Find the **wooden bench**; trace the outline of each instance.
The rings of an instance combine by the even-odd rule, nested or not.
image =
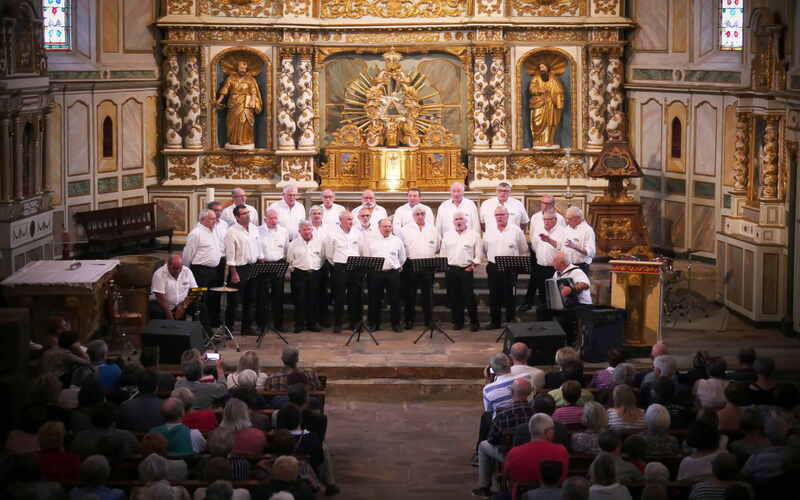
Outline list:
[[[155,203],[140,204],[78,213],[75,216],[76,221],[85,228],[88,242],[88,254],[95,247],[99,248],[101,256],[108,257],[112,251],[117,250],[126,242],[135,241],[138,247],[140,242],[147,240],[153,246],[157,237],[165,236],[169,237],[168,251],[171,252],[172,244],[173,228],[160,229],[156,227],[155,211],[157,207]]]

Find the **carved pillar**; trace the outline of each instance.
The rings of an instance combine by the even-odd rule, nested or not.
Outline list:
[[[305,50],[301,49],[299,57],[297,89],[298,97],[297,101],[298,113],[297,124],[300,134],[298,142],[298,149],[303,150],[315,150],[316,135],[314,127],[313,94],[312,55],[313,50]]]
[[[2,173],[1,199],[5,201],[12,199],[12,167],[11,169],[13,155],[12,154],[12,133],[10,120],[7,116],[0,120],[0,139],[2,142],[0,148],[0,152],[2,152],[1,162],[4,168],[0,169]]]
[[[609,51],[609,57],[606,72],[608,82],[606,88],[608,95],[608,101],[606,109],[607,123],[605,124],[608,140],[613,141],[621,141],[625,139],[625,115],[623,111],[623,105],[624,97],[622,88],[623,78],[623,68],[621,59],[622,55],[622,47],[612,47]]]
[[[605,111],[603,108],[604,100],[604,55],[605,49],[600,47],[590,47],[589,92],[589,102],[588,109],[589,119],[588,142],[587,149],[596,150],[601,149],[604,143]]]
[[[37,194],[43,192],[42,172],[43,142],[42,138],[43,124],[43,119],[41,114],[35,118],[34,123],[33,162],[34,162],[33,169],[33,192],[30,194]]]
[[[15,117],[15,131],[14,145],[15,151],[14,174],[14,197],[18,199],[23,199],[23,186],[24,160],[23,141],[24,123],[21,117]]]
[[[766,124],[763,141],[763,147],[761,153],[761,180],[759,198],[763,201],[776,201],[778,198],[778,179],[779,175],[778,156],[778,135],[779,117],[770,116],[766,118]]]
[[[184,92],[183,107],[184,112],[182,117],[184,136],[184,147],[190,149],[202,149],[202,141],[203,131],[201,123],[201,96],[198,57],[197,50],[192,53],[187,53],[184,58],[183,73],[183,88]]]
[[[183,143],[180,131],[181,131],[182,121],[179,115],[181,104],[178,92],[180,88],[180,83],[178,75],[179,67],[177,55],[168,51],[164,66],[164,87],[165,111],[165,143],[167,148],[181,148]]]
[[[476,47],[474,51],[473,78],[473,149],[489,149],[489,144],[488,133],[490,122],[486,115],[489,103],[486,97],[486,92],[487,84],[485,76],[487,72],[487,68],[485,57],[487,53],[487,49],[482,47]]]
[[[292,51],[288,49],[281,49],[281,58],[280,63],[281,67],[279,81],[279,92],[278,97],[279,109],[277,118],[278,124],[278,150],[293,150],[296,146],[294,137],[297,126],[294,118],[296,107],[294,102],[296,89],[294,83],[295,73],[294,56]]]
[[[492,60],[490,70],[490,83],[492,90],[490,101],[493,110],[491,118],[492,136],[492,141],[491,148],[504,150],[508,148],[508,136],[506,127],[505,74],[505,49],[501,47],[491,49]]]
[[[733,172],[734,188],[730,193],[740,195],[746,195],[748,187],[749,144],[750,140],[750,135],[751,113],[737,113],[734,160]]]

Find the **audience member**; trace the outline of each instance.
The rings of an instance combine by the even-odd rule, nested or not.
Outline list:
[[[305,383],[309,391],[316,391],[325,389],[315,371],[309,368],[299,368],[299,364],[300,354],[298,348],[291,346],[284,346],[281,357],[283,365],[283,371],[268,376],[264,383],[264,390],[273,391],[287,391],[289,386],[299,381]]]
[[[738,382],[731,382],[725,388],[724,394],[726,401],[725,405],[716,412],[719,420],[719,431],[726,434],[738,434],[740,431],[743,407],[750,406],[750,393],[748,387],[744,383]]]
[[[694,419],[693,403],[676,397],[676,383],[670,378],[660,377],[653,383],[652,396],[652,403],[660,404],[666,408],[670,414],[671,426],[672,429],[687,429],[689,425]]]
[[[581,394],[581,384],[574,380],[567,380],[561,385],[562,396],[567,405],[556,409],[552,417],[555,422],[559,422],[568,426],[582,426],[583,407],[578,405]]]
[[[724,378],[727,368],[724,358],[718,357],[709,359],[706,363],[708,378],[697,380],[692,391],[697,401],[698,407],[716,410],[720,409],[725,406],[725,389],[730,382]]]
[[[774,397],[773,392],[777,384],[776,380],[772,377],[775,367],[775,363],[772,358],[760,357],[754,362],[754,368],[757,378],[749,387],[751,394],[751,402],[755,405],[770,405],[774,404]]]
[[[259,375],[254,371],[250,369],[245,369],[238,373],[235,386],[229,390],[229,397],[241,400],[254,409],[259,410],[265,409],[269,407],[264,397],[259,394],[257,390],[257,386]]]
[[[614,368],[627,359],[625,352],[618,348],[614,347],[607,352],[608,367],[595,373],[588,387],[599,389],[605,389],[609,390],[613,388],[614,384]]]
[[[74,481],[78,480],[81,461],[79,456],[64,450],[64,440],[66,432],[64,424],[58,421],[49,421],[40,427],[38,434],[39,445],[41,450],[39,454],[41,479],[61,482],[68,481]]]
[[[640,388],[645,383],[652,382],[656,378],[653,370],[638,373],[634,385]],[[651,347],[650,358],[654,361],[657,357],[668,354],[668,350],[666,344],[662,343],[656,343]],[[677,376],[675,381],[677,382]]]
[[[756,407],[750,407],[743,410],[740,422],[740,431],[744,434],[743,438],[733,442],[729,446],[729,450],[737,457],[740,466],[744,464],[751,454],[770,446],[770,442],[764,434],[764,423],[762,414]]]
[[[181,422],[191,429],[196,429],[202,433],[206,433],[210,432],[217,427],[218,423],[217,417],[214,411],[210,409],[197,410],[193,410],[194,404],[194,395],[192,391],[186,387],[178,387],[171,392],[170,397],[178,399],[183,403],[184,409],[184,416]]]
[[[135,397],[121,404],[119,412],[119,427],[136,432],[147,432],[151,428],[164,424],[164,419],[161,413],[161,400],[156,393],[158,384],[158,375],[150,371],[143,371],[139,374],[137,386],[138,391]]]
[[[109,488],[105,485],[109,478],[111,469],[107,458],[101,455],[92,455],[85,458],[80,467],[80,478],[82,485],[71,490],[69,496],[70,500],[82,500],[93,497],[99,500],[125,500],[126,496],[125,492],[119,489],[113,489]]]
[[[52,373],[62,381],[63,386],[68,386],[70,381],[71,373],[74,367],[80,365],[91,365],[88,357],[79,343],[79,336],[78,332],[66,331],[60,334],[58,338],[58,344],[46,350],[41,358],[40,365],[41,373],[44,374]]]
[[[52,373],[44,373],[34,378],[31,382],[29,388],[27,404],[34,405],[41,405],[46,409],[47,420],[58,420],[64,422],[68,420],[70,412],[58,406],[60,394],[63,388],[62,381]]]
[[[282,429],[287,429],[295,439],[296,444],[295,447],[296,452],[304,454],[308,456],[312,467],[317,474],[319,478],[326,486],[326,492],[330,493],[339,492],[331,473],[332,469],[330,462],[326,461],[322,441],[314,434],[302,429],[302,414],[299,408],[293,404],[288,404],[279,412],[277,428]]]
[[[258,356],[255,351],[247,351],[239,359],[236,372],[228,374],[226,382],[229,389],[235,389],[238,385],[238,375],[245,370],[252,370],[257,376],[255,387],[258,392],[264,390],[264,385],[267,378],[266,374],[260,371],[260,364]]]
[[[632,464],[643,474],[646,466],[647,443],[641,435],[633,435],[626,438],[623,442],[622,449],[622,453],[626,460]]]
[[[697,351],[692,360],[692,365],[691,369],[684,373],[679,377],[681,383],[693,388],[698,380],[708,378],[708,362],[710,358],[708,351]]]
[[[155,373],[158,381],[157,388],[157,392],[159,395],[164,394],[169,394],[174,388],[176,381],[174,375],[159,370],[159,353],[158,349],[150,347],[146,347],[142,349],[140,356],[140,362],[145,371]]]
[[[670,473],[668,468],[661,462],[654,461],[647,464],[644,471],[644,481],[647,483],[654,483],[665,484],[669,482],[670,478]]]
[[[539,463],[540,472],[540,483],[538,488],[529,491],[523,496],[523,500],[562,500],[562,489],[559,487],[563,473],[563,464],[558,461],[543,461]]]
[[[590,486],[588,482],[585,478],[578,476],[572,476],[563,481],[562,488],[562,500],[587,500],[589,497],[589,490]]]
[[[747,460],[741,470],[742,475],[753,482],[757,491],[764,485],[782,475],[784,459],[787,450],[786,445],[788,426],[781,418],[770,417],[765,420],[765,434],[770,442],[770,446],[753,452]]]
[[[250,500],[251,496],[250,492],[244,488],[233,488],[230,482],[234,480],[231,465],[225,458],[219,457],[213,457],[208,461],[204,478],[209,484],[208,488],[200,488],[196,489],[193,496],[193,500],[212,500],[219,499]]]
[[[545,393],[541,393],[536,395],[533,401],[533,414],[540,413],[552,416],[555,411],[555,402],[549,394]],[[554,434],[552,442],[567,447],[570,442],[570,433],[566,426],[558,422],[554,422]],[[518,425],[514,433],[513,446],[518,446],[527,443],[531,441],[530,429],[528,423]]]
[[[111,441],[119,442],[120,446],[115,453],[120,459],[129,458],[138,448],[138,442],[134,434],[129,431],[115,428],[115,410],[110,404],[104,403],[93,410],[91,417],[92,428],[79,432],[73,439],[70,446],[70,450],[84,458],[93,455],[102,453],[100,447],[102,439],[112,436]]]
[[[659,404],[651,404],[645,413],[645,421],[647,428],[644,432],[637,434],[645,440],[647,447],[647,455],[648,459],[657,460],[679,456],[681,451],[679,443],[677,438],[669,433],[671,426],[670,415],[667,409],[663,406]]]
[[[513,448],[508,452],[504,465],[504,474],[513,483],[523,483],[536,482],[540,480],[540,462],[545,461],[557,461],[562,463],[563,468],[561,477],[562,481],[568,473],[569,461],[568,452],[563,445],[553,443],[554,431],[554,424],[552,419],[548,414],[538,413],[531,417],[528,424],[532,441]],[[514,484],[512,491],[513,498],[516,498],[516,484]]]
[[[87,353],[90,361],[94,366],[97,378],[100,384],[108,394],[117,389],[120,377],[122,373],[120,366],[115,363],[107,363],[108,347],[105,341],[98,339],[92,341],[87,344]]]
[[[720,452],[719,447],[720,435],[717,427],[705,420],[696,420],[689,428],[686,441],[687,445],[693,447],[695,451],[681,460],[676,480],[680,481],[695,482],[710,480],[712,476],[712,462]]]
[[[623,485],[618,482],[617,473],[617,467],[614,459],[611,455],[605,454],[600,454],[592,464],[590,471],[591,482],[593,483],[589,490],[589,500],[632,500],[629,490]]]
[[[70,416],[68,424],[68,431],[73,435],[84,430],[91,428],[91,412],[98,406],[106,402],[105,393],[99,383],[93,378],[85,380],[78,393],[78,407],[70,412]]]
[[[678,394],[682,386],[679,384],[677,374],[677,360],[672,356],[667,354],[656,357],[653,361],[653,370],[649,372],[639,387],[640,389],[639,394],[640,404],[645,408],[654,402],[654,390],[655,384],[661,380],[666,379],[672,381],[674,390],[678,399],[683,395]]]
[[[503,352],[492,356],[490,363],[485,373],[487,383],[483,388],[483,395],[484,411],[489,414],[494,418],[499,410],[512,404],[511,386],[514,381],[515,377],[510,373],[511,363],[510,359]]]
[[[595,455],[601,451],[598,444],[598,438],[599,434],[607,429],[608,425],[607,413],[605,408],[599,403],[592,401],[583,406],[581,422],[586,429],[571,433],[570,449],[573,453]]]
[[[590,466],[589,473],[591,478],[595,464],[599,458],[606,456],[610,458],[615,466],[615,478],[620,482],[626,484],[634,482],[641,481],[643,477],[642,472],[633,464],[627,461],[622,458],[622,442],[616,433],[611,431],[603,431],[598,438],[598,443],[601,451],[597,456]]]
[[[253,496],[258,499],[265,499],[269,498],[276,493],[283,491],[292,494],[296,500],[312,500],[316,497],[313,492],[305,482],[299,479],[299,461],[293,456],[284,455],[277,458],[272,467],[271,476],[269,481],[259,485],[253,489]]]
[[[147,462],[153,466],[165,466],[166,470],[162,477],[170,481],[182,481],[188,479],[188,467],[186,462],[180,459],[172,460],[166,458],[168,445],[167,439],[161,434],[157,433],[147,433],[142,438],[140,446],[141,456],[148,457],[154,454],[165,459],[163,462],[155,459]],[[147,480],[145,476],[150,477],[148,469],[149,465],[145,465],[146,457],[138,466],[139,479]],[[143,473],[143,467],[145,468]]]
[[[199,430],[190,428],[181,422],[185,414],[183,401],[176,398],[170,397],[165,400],[162,404],[162,414],[165,420],[165,424],[153,428],[150,432],[155,432],[164,435],[168,442],[167,449],[167,455],[173,457],[179,457],[188,456],[201,453],[205,450],[206,445],[206,441],[202,434]]]
[[[728,380],[742,383],[746,386],[756,381],[757,376],[753,366],[757,356],[755,350],[751,347],[750,347],[740,349],[738,356],[739,365],[738,369],[730,371],[727,375]]]
[[[233,398],[228,401],[224,408],[222,420],[219,426],[220,429],[226,429],[232,431],[235,436],[235,442],[232,453],[241,456],[258,456],[262,455],[266,446],[266,436],[263,431],[253,427],[249,415],[249,410],[244,402],[238,399]]]
[[[131,494],[131,500],[158,500],[163,498],[165,500],[189,500],[189,495],[187,490],[182,486],[172,486],[168,479],[169,469],[168,460],[160,455],[154,453],[149,455],[139,464],[138,471],[139,479],[145,482],[146,487],[134,488]]]
[[[712,463],[712,467],[713,479],[698,482],[692,487],[689,500],[713,500],[724,498],[725,492],[728,486],[737,482],[736,480],[739,470],[736,457],[729,453],[723,452],[716,455]]]
[[[613,391],[613,407],[608,409],[608,415],[609,429],[615,431],[627,433],[633,433],[645,429],[644,414],[643,410],[637,407],[636,397],[630,386],[624,385],[617,385]]]
[[[65,498],[64,490],[60,483],[42,479],[39,464],[39,455],[35,453],[14,456],[11,461],[7,476],[5,478],[5,486],[1,489],[9,500],[49,500]]]
[[[176,389],[181,388],[186,388],[192,391],[194,396],[193,409],[200,410],[210,409],[214,401],[222,399],[226,394],[227,388],[224,382],[220,382],[225,380],[221,357],[216,361],[217,377],[217,382],[202,382],[201,378],[203,374],[203,366],[201,361],[197,359],[192,359],[182,363],[182,370],[185,378],[177,381],[175,385]]]
[[[59,408],[70,410],[76,409],[79,405],[78,397],[80,392],[81,387],[90,383],[93,381],[100,385],[97,379],[95,367],[87,365],[82,365],[74,368],[71,375],[69,387],[62,389],[59,394],[57,404]],[[107,392],[101,385],[101,390],[104,394]]]
[[[38,430],[47,420],[47,411],[44,405],[28,405],[22,409],[18,427],[10,431],[6,439],[4,450],[9,455],[24,455],[40,452],[40,447],[38,434]],[[38,461],[36,465],[38,471]]]
[[[545,387],[545,375],[544,371],[528,364],[532,351],[525,343],[517,342],[510,347],[508,355],[511,361],[510,373],[516,378],[521,377],[526,377],[532,385],[534,393]]]
[[[562,384],[569,380],[575,381],[582,385],[583,381],[583,363],[578,360],[572,360],[564,363],[561,373],[562,380]],[[561,386],[548,392],[554,398],[557,408],[568,405],[564,399]],[[581,395],[576,405],[582,406],[588,402],[594,400],[592,393],[585,389],[581,389]]]
[[[612,375],[613,386],[622,385],[627,385],[632,387],[637,373],[634,365],[627,363],[621,363],[616,366]]]
[[[553,389],[560,387],[562,383],[566,380],[563,371],[566,364],[571,361],[579,361],[579,356],[576,350],[571,347],[562,347],[556,351],[555,358],[555,364],[559,367],[559,371],[550,372],[545,375],[545,388]],[[581,377],[577,379],[579,382],[583,382],[581,373]]]

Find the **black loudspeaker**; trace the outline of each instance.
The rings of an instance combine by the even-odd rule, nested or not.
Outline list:
[[[613,347],[618,347],[622,346],[624,328],[627,315],[626,310],[608,306],[596,305],[583,307],[576,310],[576,315],[581,322],[584,334],[583,339],[583,349],[581,355],[584,361],[593,363],[606,362],[608,350]]]
[[[168,364],[180,364],[182,352],[194,348],[203,351],[203,329],[200,321],[152,320],[142,332],[142,348],[154,347],[158,348],[160,362]]]
[[[526,344],[532,351],[528,361],[528,365],[554,365],[555,352],[566,344],[566,334],[556,321],[540,321],[542,322],[510,323],[505,327],[503,352],[508,354],[512,344],[519,342]]]

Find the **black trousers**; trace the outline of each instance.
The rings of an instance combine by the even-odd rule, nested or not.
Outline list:
[[[258,293],[258,308],[257,321],[260,328],[267,326],[269,324],[276,328],[283,329],[284,291],[284,276],[270,275],[266,275],[259,276]]]
[[[229,286],[240,289],[238,293],[232,293],[228,294],[225,323],[232,331],[234,323],[236,310],[240,303],[242,310],[241,317],[241,332],[243,333],[252,326],[257,301],[258,279],[251,279],[251,275],[254,267],[253,263],[247,265],[237,266],[237,271],[241,281],[237,284],[229,283]]]
[[[474,277],[472,272],[456,266],[448,266],[446,273],[446,280],[447,292],[453,323],[457,326],[464,326],[464,309],[467,308],[471,324],[478,324],[477,306],[474,294]]]
[[[536,273],[538,266],[536,259],[535,253],[531,252],[531,272],[529,280],[528,289],[526,295],[525,302],[530,305],[534,305],[536,302],[535,298],[537,289],[536,286]],[[540,302],[545,299],[541,298]]]
[[[362,307],[362,284],[363,272],[359,271],[346,272],[346,263],[335,263],[333,267],[332,279],[332,284],[334,308],[334,326],[341,326],[346,305],[350,324],[353,328],[361,321]]]
[[[204,295],[204,308],[201,308],[201,322],[213,328],[219,327],[220,319],[219,315],[220,311],[220,303],[219,298],[220,294],[209,290]],[[209,288],[221,286],[222,282],[219,272],[219,266],[213,267],[191,264],[190,268],[199,287],[204,287]],[[203,310],[205,308],[205,315]]]
[[[325,260],[320,270],[320,279],[318,293],[318,305],[319,309],[318,314],[318,321],[324,326],[329,326],[330,320],[329,321],[330,313],[329,307],[332,299],[332,270],[333,266]]]
[[[393,326],[400,324],[401,318],[401,274],[400,270],[390,270],[386,271],[377,271],[369,273],[368,277],[369,301],[368,318],[371,326],[380,327],[382,312],[382,304],[385,292],[388,292],[388,299],[390,303],[391,313],[391,322]]]
[[[506,314],[506,321],[510,322],[514,321],[516,312],[514,290],[514,281],[516,277],[513,273],[500,271],[495,263],[488,262],[487,267],[488,281],[490,297],[489,296],[491,322],[495,324],[500,324],[502,317],[502,308],[505,308]]]
[[[420,292],[420,301],[422,306],[425,325],[429,325],[432,321],[432,300],[431,296],[433,283],[433,274],[429,272],[413,272],[411,263],[407,261],[404,267],[402,275],[403,277],[402,281],[406,293],[404,298],[405,306],[404,317],[406,322],[414,322],[415,318],[417,293],[418,289]]]
[[[293,297],[295,312],[295,328],[314,327],[318,325],[319,318],[318,313],[319,309],[317,299],[319,292],[320,276],[321,270],[307,271],[295,269],[291,273],[291,290]]]

